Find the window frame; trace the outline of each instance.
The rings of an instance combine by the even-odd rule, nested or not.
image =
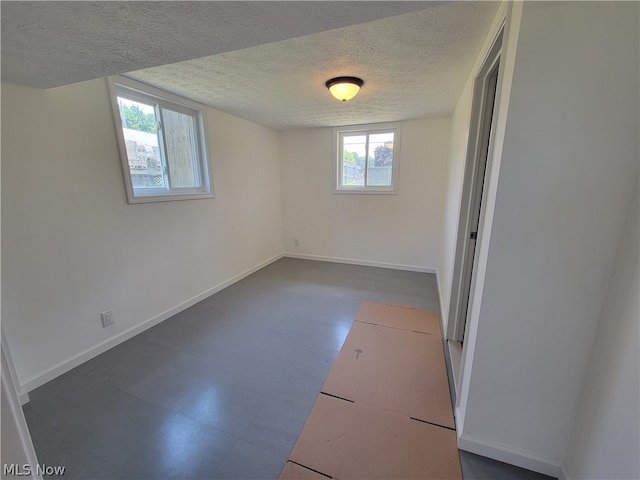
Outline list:
[[[108,86],[121,165],[127,198],[129,204],[215,198],[206,137],[205,106],[193,101],[121,75],[107,77]],[[134,187],[131,174],[117,96],[123,96],[132,101],[153,105],[160,122],[158,134],[158,143],[165,186],[156,188],[148,187],[142,189]],[[191,149],[197,157],[194,162],[194,178],[199,185],[195,187],[171,187],[171,175],[165,151],[167,142],[162,123],[163,119],[163,109],[189,116],[194,119],[194,141]]]
[[[400,159],[401,125],[400,121],[391,123],[368,124],[337,127],[333,128],[333,153],[332,157],[333,171],[333,193],[346,194],[398,194],[398,176]],[[368,135],[387,132],[394,132],[393,148],[392,177],[391,186],[367,186],[345,185],[342,183],[344,159],[343,156],[343,138],[345,134],[359,134]]]

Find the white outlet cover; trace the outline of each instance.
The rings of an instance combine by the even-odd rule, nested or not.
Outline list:
[[[109,310],[109,311],[101,313],[101,317],[103,328],[105,328],[109,326],[114,324],[114,319],[112,310]]]

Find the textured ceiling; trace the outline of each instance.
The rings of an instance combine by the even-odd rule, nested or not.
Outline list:
[[[312,126],[333,126],[403,120],[451,113],[498,9],[499,2],[109,2],[5,2],[0,3],[2,10],[2,79],[39,87],[49,87],[119,73],[197,100],[221,110],[278,129]],[[366,81],[358,97],[343,104],[330,96],[323,84],[328,78],[355,74]]]
[[[219,109],[279,129],[310,126],[333,126],[403,120],[451,113],[466,81],[497,10],[498,5],[485,2],[456,2],[407,14],[179,63],[133,72],[129,76],[195,99]],[[349,75],[361,77],[366,82],[357,97],[346,103],[339,102],[329,95],[323,83],[331,77]]]
[[[104,76],[211,55],[387,17],[425,8],[426,2],[384,2],[256,1],[91,1],[1,1],[2,79],[39,88],[48,88]]]

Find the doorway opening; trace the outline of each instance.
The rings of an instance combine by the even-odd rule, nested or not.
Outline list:
[[[482,238],[482,222],[484,211],[483,206],[486,190],[484,186],[490,167],[492,148],[492,128],[496,112],[495,103],[498,87],[503,34],[503,28],[496,37],[475,80],[471,114],[469,140],[464,171],[463,185],[454,262],[453,278],[446,337],[448,341],[455,386],[457,391],[461,374],[461,361],[463,344],[468,325],[467,319],[473,296],[478,246]]]

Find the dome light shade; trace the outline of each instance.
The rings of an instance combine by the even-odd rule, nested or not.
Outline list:
[[[344,102],[356,96],[364,82],[362,79],[355,77],[337,77],[327,81],[326,86],[334,97],[339,100]]]

